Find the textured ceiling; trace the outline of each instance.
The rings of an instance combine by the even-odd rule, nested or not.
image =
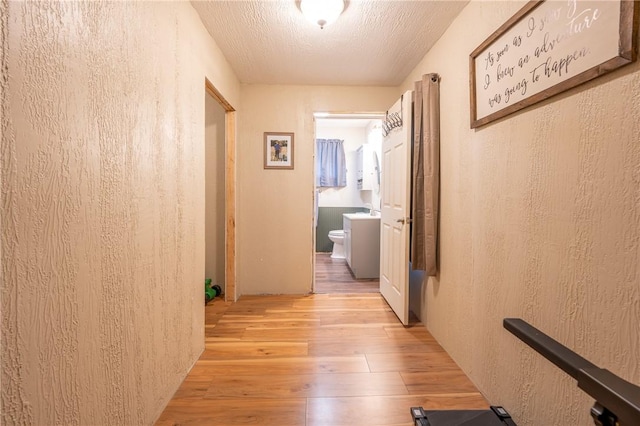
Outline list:
[[[336,22],[322,29],[310,23],[303,17],[295,0],[240,0],[232,1],[211,0],[191,2],[242,83],[324,85],[353,85],[398,86],[418,63],[469,1],[442,1],[352,0],[347,3],[347,8]]]

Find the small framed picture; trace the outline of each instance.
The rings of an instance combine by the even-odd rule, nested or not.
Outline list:
[[[294,169],[294,133],[280,132],[264,132],[264,169]]]

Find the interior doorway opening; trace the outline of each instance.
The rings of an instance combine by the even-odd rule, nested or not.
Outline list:
[[[378,160],[381,153],[383,113],[314,113],[316,143],[314,149],[315,160],[313,254],[314,264],[313,293],[366,293],[379,292],[379,238],[372,234],[379,232],[380,188],[381,167]],[[334,181],[332,176],[326,177],[327,169],[339,168],[342,161],[346,170],[345,182]],[[339,156],[335,161],[333,155]],[[334,153],[334,148],[340,152]]]
[[[236,265],[235,190],[236,180],[235,159],[236,153],[235,109],[205,77],[205,239],[205,277],[209,276],[215,284],[220,285],[223,291],[225,301],[235,302],[237,298],[236,279]]]
[[[211,280],[211,286],[219,286],[225,293],[225,175],[225,110],[208,92],[205,96],[205,279]]]

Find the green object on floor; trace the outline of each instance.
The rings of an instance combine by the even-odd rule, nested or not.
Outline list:
[[[206,278],[205,281],[205,304],[212,300],[213,299],[217,296],[221,294],[221,287],[218,285],[211,286],[211,284],[212,280],[210,278]]]

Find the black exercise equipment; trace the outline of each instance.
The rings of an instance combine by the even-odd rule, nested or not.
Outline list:
[[[605,369],[600,368],[521,319],[513,318],[503,320],[502,326],[576,380],[578,387],[596,400],[591,410],[591,415],[596,426],[635,426],[640,425],[640,387],[624,380],[618,376]],[[638,357],[639,353],[632,356]]]

